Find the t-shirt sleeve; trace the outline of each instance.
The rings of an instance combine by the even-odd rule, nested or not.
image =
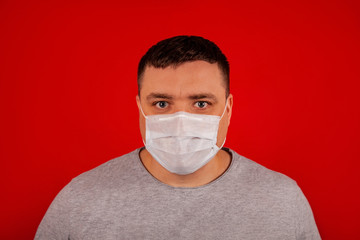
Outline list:
[[[309,204],[308,201],[299,187],[298,188],[298,189],[295,200],[295,204],[294,208],[295,212],[296,234],[296,239],[299,240],[317,240],[321,239],[313,214],[313,213]]]
[[[50,240],[54,239],[59,240],[68,240],[69,238],[70,214],[70,209],[69,198],[71,195],[70,184],[62,189],[55,198],[49,207],[38,228],[35,236],[35,240]]]

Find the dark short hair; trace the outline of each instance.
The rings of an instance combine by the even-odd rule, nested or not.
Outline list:
[[[141,83],[145,68],[151,66],[157,68],[165,68],[169,66],[173,66],[175,67],[183,63],[192,61],[201,60],[211,63],[217,63],[219,68],[223,73],[226,92],[226,98],[229,94],[229,64],[227,59],[218,46],[211,41],[198,36],[177,36],[160,41],[151,47],[141,59],[138,66],[138,73],[137,77],[138,89],[138,93],[140,96]]]

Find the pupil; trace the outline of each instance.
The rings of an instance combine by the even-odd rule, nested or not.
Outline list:
[[[160,102],[159,104],[161,108],[165,107],[165,102]]]
[[[200,108],[203,108],[205,104],[204,102],[199,102],[198,105]]]

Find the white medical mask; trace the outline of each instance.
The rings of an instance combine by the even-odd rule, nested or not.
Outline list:
[[[214,157],[224,144],[225,140],[220,148],[216,145],[219,123],[225,112],[226,106],[221,116],[214,115],[194,114],[186,112],[178,112],[171,114],[150,115],[146,116],[143,112],[140,105],[140,109],[146,121],[146,142],[144,142],[146,148],[156,161],[169,171],[176,174],[183,175],[189,174],[195,172],[206,164]]]

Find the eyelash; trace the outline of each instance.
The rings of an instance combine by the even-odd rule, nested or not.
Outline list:
[[[199,109],[204,109],[211,105],[211,103],[206,101],[197,101],[197,103],[196,101],[194,105],[197,105],[199,103],[205,103],[205,107]]]
[[[197,101],[194,103],[194,107],[197,107],[199,109],[206,109],[207,107],[212,105],[212,103],[207,101]],[[152,103],[152,105],[158,107],[160,109],[165,109],[170,103],[166,101],[156,101]],[[205,107],[201,108],[196,106],[196,104],[198,104],[199,103],[204,103],[206,104]],[[166,105],[166,106],[162,108],[158,106],[156,106],[160,103],[165,103]]]
[[[168,102],[164,101],[155,101],[157,102],[153,102],[152,105],[158,107],[159,109],[163,109],[167,107],[162,108],[157,106],[159,103],[163,103],[168,104],[166,106],[170,105],[169,104]]]

